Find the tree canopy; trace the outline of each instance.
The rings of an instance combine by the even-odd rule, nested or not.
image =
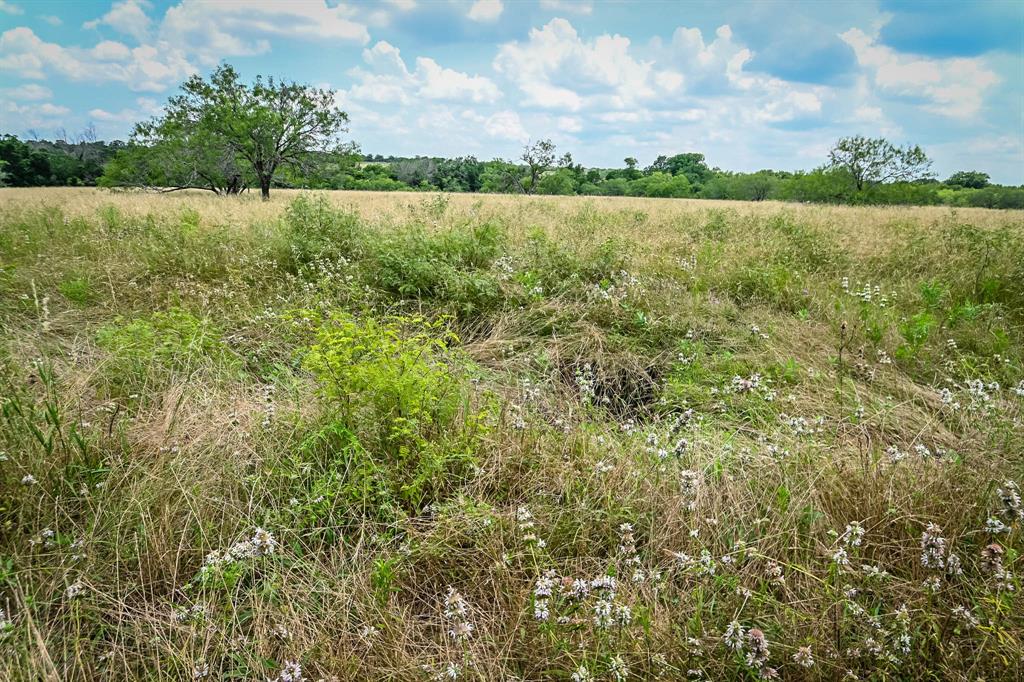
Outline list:
[[[123,175],[135,168],[140,171],[140,181],[165,183],[173,188],[201,188],[227,194],[239,192],[251,182],[259,186],[263,198],[267,199],[276,174],[286,167],[303,165],[314,155],[339,148],[338,135],[346,130],[347,115],[335,105],[333,92],[315,87],[258,76],[251,85],[241,81],[237,72],[229,65],[221,65],[207,79],[195,74],[181,86],[182,93],[170,98],[163,115],[137,126],[133,135],[134,148],[115,164],[114,170]]]
[[[918,145],[902,147],[897,146],[883,138],[869,138],[857,135],[840,139],[829,153],[829,168],[840,169],[847,173],[859,192],[883,183],[892,182],[905,182],[930,177],[931,161]]]

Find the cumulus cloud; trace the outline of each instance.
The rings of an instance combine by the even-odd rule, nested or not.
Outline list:
[[[53,104],[49,102],[37,103],[33,102],[22,104],[12,100],[0,100],[0,127],[10,130],[16,127],[24,129],[52,127],[59,125],[72,111],[67,107]]]
[[[294,0],[279,3],[251,2],[244,0],[219,0],[215,2],[203,2],[199,0],[184,0],[179,4],[168,9],[160,28],[160,37],[171,44],[180,45],[191,54],[197,54],[204,64],[213,65],[223,57],[254,55],[269,51],[271,37],[283,37],[330,42],[368,43],[370,39],[366,25],[356,20],[355,11],[345,5],[328,6],[323,0]]]
[[[36,84],[25,84],[20,86],[6,89],[2,91],[4,97],[14,100],[25,101],[37,101],[46,100],[52,98],[53,94],[49,88]]]
[[[443,67],[431,58],[419,57],[415,60],[415,68],[410,71],[402,57],[399,49],[385,41],[379,41],[373,47],[363,51],[363,58],[366,68],[358,67],[349,72],[355,82],[347,92],[348,96],[357,100],[380,103],[411,104],[419,99],[434,100],[467,101],[475,103],[493,103],[501,97],[501,92],[492,80],[482,76],[473,75]]]
[[[466,17],[473,21],[485,23],[495,22],[502,15],[504,7],[502,0],[477,0],[471,6]]]
[[[481,127],[484,132],[490,137],[522,143],[527,141],[530,137],[524,126],[518,113],[510,110],[498,111],[488,116],[483,115],[471,110],[467,110],[462,113],[463,118]]]
[[[82,28],[95,29],[101,26],[108,26],[141,42],[146,40],[152,23],[150,18],[146,13],[143,7],[148,7],[149,3],[144,0],[124,0],[114,4],[106,14],[99,18],[84,23]]]
[[[4,0],[0,0],[0,13],[3,13],[11,15],[22,15],[25,11],[19,6],[11,3]]]
[[[869,73],[876,87],[892,95],[922,99],[926,110],[956,119],[968,119],[976,115],[983,105],[985,93],[1000,81],[998,76],[986,67],[982,58],[960,58],[938,59],[901,53],[878,43],[877,39],[856,27],[838,35],[854,50],[859,65]]]
[[[585,0],[540,0],[540,7],[545,10],[560,12],[576,13],[582,15],[590,15],[593,10],[593,3]]]
[[[166,44],[147,45],[131,48],[114,41],[104,41],[89,49],[66,47],[41,40],[30,28],[18,27],[0,34],[0,71],[8,71],[25,78],[42,79],[49,73],[56,73],[74,81],[105,82],[119,82],[136,91],[161,91],[191,74],[194,69],[181,51]]]
[[[162,107],[155,99],[141,97],[136,99],[136,107],[127,107],[116,112],[112,112],[99,108],[92,109],[88,113],[89,118],[97,121],[105,122],[132,123],[149,117],[160,111]]]
[[[591,41],[582,39],[570,22],[562,18],[555,18],[542,27],[532,29],[526,42],[515,41],[501,45],[493,64],[495,70],[504,75],[522,91],[528,106],[576,111],[598,103],[615,108],[627,107],[654,94],[649,82],[653,64],[635,59],[630,53],[630,40],[624,36],[604,34]]]

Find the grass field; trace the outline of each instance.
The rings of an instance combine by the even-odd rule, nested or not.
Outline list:
[[[277,192],[269,203],[196,194],[136,195],[83,190],[0,190],[0,680],[394,680],[899,679],[1012,680],[1024,675],[1024,608],[1019,592],[1024,530],[1024,213],[934,208],[861,208],[703,201]]]

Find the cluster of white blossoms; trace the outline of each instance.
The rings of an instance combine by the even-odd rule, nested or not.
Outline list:
[[[471,638],[475,629],[475,625],[470,618],[469,608],[468,604],[460,592],[450,586],[445,596],[442,613],[446,622],[448,636],[458,642],[466,642]]]
[[[257,526],[249,538],[235,543],[228,550],[215,550],[207,554],[203,566],[200,570],[200,576],[205,577],[215,570],[219,569],[236,562],[274,554],[278,546],[278,542],[270,531]]]

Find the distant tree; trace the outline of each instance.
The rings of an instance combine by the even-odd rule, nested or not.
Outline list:
[[[530,194],[535,192],[541,176],[555,164],[555,145],[548,139],[544,139],[531,144],[526,145],[520,158],[526,166],[526,177],[518,183],[522,193]]]
[[[548,195],[572,195],[576,194],[578,184],[571,168],[560,168],[544,175],[538,182],[537,189],[537,193]]]
[[[627,194],[634,196],[676,198],[692,196],[692,188],[685,175],[674,176],[661,172],[656,172],[640,177],[628,183]]]
[[[886,182],[907,182],[930,176],[931,161],[919,146],[898,147],[883,138],[868,138],[861,136],[853,136],[840,139],[829,153],[828,167],[832,169],[841,169],[848,174],[858,192]]]
[[[434,174],[433,184],[440,190],[455,192],[476,192],[481,190],[484,164],[472,156],[444,159],[438,161]]]
[[[499,159],[495,159],[485,164],[480,179],[481,184],[480,191],[490,193],[525,193],[524,180],[524,169],[520,165]]]
[[[966,188],[979,189],[983,188],[989,185],[990,176],[986,173],[978,171],[958,171],[950,176],[945,182],[945,184],[958,186]]]
[[[347,115],[335,106],[333,92],[303,85],[258,77],[252,85],[242,83],[237,72],[229,65],[221,65],[206,79],[196,74],[182,85],[182,94],[169,98],[165,114],[137,129],[137,136],[149,145],[186,150],[192,158],[212,156],[217,167],[235,165],[259,185],[263,199],[267,200],[278,169],[308,163],[316,153],[330,151],[337,145],[339,133],[345,130]],[[208,151],[196,149],[197,145],[209,145]]]

